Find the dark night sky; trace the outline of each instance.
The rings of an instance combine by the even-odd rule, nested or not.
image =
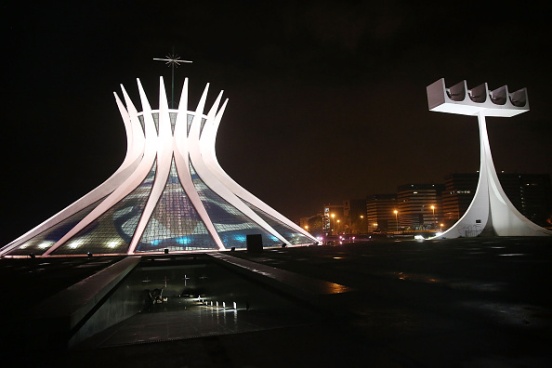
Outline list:
[[[111,175],[122,161],[126,147],[123,125],[112,95],[122,82],[138,104],[135,78],[140,78],[155,108],[159,74],[170,84],[170,69],[151,58],[165,56],[174,45],[177,55],[195,62],[176,69],[176,83],[179,90],[185,76],[190,78],[191,104],[195,106],[206,83],[211,83],[210,103],[221,89],[230,100],[219,131],[217,149],[220,163],[237,182],[294,221],[318,211],[324,203],[395,191],[397,186],[405,183],[441,182],[447,173],[477,171],[479,158],[476,118],[428,112],[425,86],[444,76],[448,85],[466,79],[470,88],[487,81],[491,90],[508,83],[511,91],[527,86],[532,111],[513,118],[488,119],[489,134],[497,170],[552,174],[551,146],[552,124],[549,116],[550,62],[545,56],[552,46],[549,19],[552,8],[549,2],[478,2],[348,1],[141,1],[74,1],[70,2],[10,1],[0,4],[3,49],[1,154],[3,158],[0,244],[5,244],[78,199]]]

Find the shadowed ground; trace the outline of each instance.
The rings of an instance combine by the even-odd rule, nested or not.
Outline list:
[[[209,258],[191,268],[169,260],[165,265],[150,269],[142,267],[140,277],[133,279],[136,287],[144,288],[142,281],[162,283],[167,302],[155,306],[155,310],[140,313],[87,340],[75,349],[51,355],[38,351],[39,356],[19,359],[21,363],[38,366],[197,367],[306,367],[310,366],[389,367],[552,367],[552,300],[548,285],[552,279],[552,238],[472,238],[428,242],[402,241],[377,241],[359,244],[266,250],[262,253],[230,252],[223,254],[239,263],[241,259],[254,263],[253,271],[228,264],[227,260]],[[23,283],[12,295],[24,294],[26,278],[16,273]],[[321,285],[340,285],[333,294],[316,286]],[[226,301],[227,309],[210,305],[215,300]],[[5,314],[15,308],[4,305]],[[237,301],[237,308],[229,307],[233,300]],[[29,305],[33,301],[20,296]],[[9,273],[2,263],[4,275]]]

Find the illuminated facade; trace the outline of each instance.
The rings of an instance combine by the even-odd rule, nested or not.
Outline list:
[[[138,111],[122,86],[124,104],[115,92],[115,99],[125,126],[127,137],[127,150],[125,158],[118,170],[102,184],[63,210],[1,249],[0,256],[48,256],[80,254],[146,254],[160,252],[180,252],[222,250],[234,248],[245,248],[247,235],[261,234],[264,247],[313,244],[317,240],[298,226],[247,191],[229,177],[219,165],[215,151],[215,144],[218,127],[227,104],[227,100],[221,105],[222,91],[208,112],[204,113],[208,88],[207,84],[195,111],[188,108],[188,79],[185,80],[178,109],[169,108],[163,78],[160,78],[159,109],[153,110],[138,79],[138,87],[142,110]]]
[[[400,216],[399,227],[407,229],[433,229],[438,227],[438,221],[441,205],[441,197],[444,187],[442,184],[405,184],[398,187],[397,192],[397,205],[396,209],[399,211],[398,216]]]
[[[369,226],[369,231],[376,232],[381,232],[394,231],[399,228],[398,217],[392,212],[397,209],[397,193],[392,194],[376,194],[368,196],[366,201],[367,211],[367,219]]]
[[[493,163],[486,125],[485,116],[500,117],[511,117],[529,111],[529,106],[526,89],[522,89],[510,94],[506,85],[490,92],[486,83],[468,90],[466,80],[447,88],[444,79],[440,79],[427,87],[428,106],[430,111],[473,116],[478,116],[480,140],[480,167],[477,187],[473,200],[464,214],[453,226],[439,236],[445,238],[471,237],[487,234],[502,236],[543,236],[552,235],[552,232],[537,225],[527,219],[515,208],[506,195],[500,183]]]

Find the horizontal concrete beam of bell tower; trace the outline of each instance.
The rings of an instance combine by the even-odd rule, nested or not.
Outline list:
[[[489,92],[487,83],[482,84],[469,90],[466,81],[462,81],[450,87],[446,87],[444,77],[426,87],[429,111],[476,116],[482,113],[484,116],[507,117],[511,117],[529,111],[529,105],[526,88],[524,88],[512,93],[509,92],[507,86],[503,86]]]

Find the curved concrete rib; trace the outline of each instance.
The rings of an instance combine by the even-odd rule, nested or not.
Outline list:
[[[317,242],[317,239],[315,238],[299,226],[281,214],[265,203],[241,186],[230,177],[219,164],[216,153],[216,137],[220,123],[228,102],[228,100],[226,100],[214,119],[209,119],[203,130],[201,138],[202,142],[201,145],[204,151],[203,155],[207,164],[220,181],[224,182],[227,187],[240,198],[250,203],[264,212],[278,220],[294,230],[312,240],[312,242]],[[285,244],[290,244],[287,240]]]
[[[145,130],[145,145],[142,159],[139,164],[129,177],[114,190],[95,208],[64,236],[51,247],[44,255],[49,255],[76,235],[87,226],[107,211],[113,206],[129,194],[140,185],[147,176],[151,169],[155,160],[157,149],[155,142],[157,135],[150,107],[146,96],[139,79],[137,79],[138,88],[140,93],[142,105]],[[129,101],[132,107],[128,110],[136,111],[129,98],[127,102],[127,109]],[[133,118],[138,121],[137,113]]]
[[[141,160],[142,156],[144,141],[144,136],[139,123],[136,119],[131,119],[131,114],[125,109],[116,93],[113,93],[124,124],[127,137],[127,148],[124,160],[116,171],[110,177],[97,187],[64,209],[11,242],[0,250],[0,256],[8,253],[12,250],[22,245],[29,240],[58,224],[106,196],[123,183],[132,173],[138,166]],[[126,97],[126,92],[123,87],[123,92]]]
[[[188,114],[192,114],[188,110],[188,79],[186,78],[184,84],[178,109],[177,121],[175,127],[174,135],[175,155],[175,163],[181,184],[185,192],[192,203],[195,209],[219,250],[225,249],[224,245],[197,192],[193,183],[190,171],[190,156],[188,138]],[[191,121],[194,121],[196,115],[202,115],[195,112]]]
[[[161,76],[160,82],[158,122],[159,132],[155,140],[151,140],[147,143],[156,146],[157,156],[157,168],[155,177],[151,191],[131,241],[128,251],[129,255],[133,253],[143,234],[151,218],[153,212],[163,192],[170,172],[173,149],[172,131],[169,112],[168,105],[163,78]],[[151,115],[151,108],[146,96],[141,93],[142,105],[147,105],[147,109],[144,109],[144,114]]]

